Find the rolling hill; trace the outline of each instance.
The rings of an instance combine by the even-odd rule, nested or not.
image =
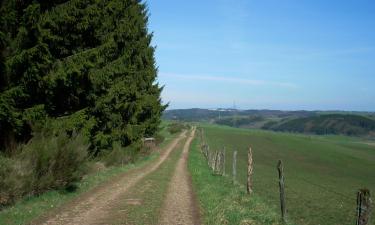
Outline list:
[[[363,116],[357,115],[333,114],[329,114],[327,115],[321,115],[303,118],[292,119],[288,121],[281,123],[273,123],[271,122],[262,127],[265,129],[268,129],[276,131],[282,131],[304,133],[319,134],[317,135],[328,134],[337,134],[355,136],[361,136],[365,135],[374,136],[375,134],[375,120]]]

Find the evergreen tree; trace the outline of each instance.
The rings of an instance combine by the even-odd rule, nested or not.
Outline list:
[[[156,132],[160,121],[161,114],[165,107],[161,102],[160,95],[162,89],[156,82],[157,71],[154,56],[154,49],[151,45],[152,36],[147,29],[147,11],[145,5],[139,0],[56,0],[52,1],[12,0],[4,0],[1,6],[0,55],[0,149],[11,150],[17,143],[27,141],[33,132],[50,120],[61,121],[59,129],[64,129],[69,133],[76,129],[83,132],[90,141],[95,154],[104,148],[111,148],[114,142],[119,142],[124,146],[137,145],[142,137],[152,135]]]

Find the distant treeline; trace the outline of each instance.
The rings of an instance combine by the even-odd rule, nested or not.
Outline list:
[[[191,109],[184,109],[166,110],[163,115],[164,119],[172,120],[191,121],[207,121],[215,119],[219,119],[231,116],[240,116],[238,117],[247,116],[258,116],[267,118],[268,117],[276,117],[280,118],[295,117],[305,117],[309,116],[316,115],[316,112],[304,111],[292,111],[270,110],[247,110],[225,109],[206,109],[195,108]]]
[[[241,127],[250,125],[254,123],[264,121],[265,119],[264,117],[260,116],[240,116],[242,117],[237,116],[234,116],[230,117],[226,117],[218,119],[215,120],[215,123],[222,125],[224,125],[236,127]]]
[[[271,122],[268,123],[262,128],[278,131],[296,132],[303,133],[309,133],[321,135],[324,134],[338,134],[359,136],[366,135],[375,135],[375,120],[363,116],[355,115],[333,114],[328,115],[322,115],[304,118],[293,119],[283,123]]]
[[[163,116],[166,119],[188,121],[202,121],[236,127],[248,127],[265,129],[269,130],[313,134],[336,134],[358,136],[375,136],[375,113],[367,112],[344,112],[302,111],[291,111],[269,110],[246,110],[220,109],[212,110],[195,108],[197,109],[166,110]]]

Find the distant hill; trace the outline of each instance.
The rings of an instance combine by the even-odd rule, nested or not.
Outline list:
[[[292,111],[270,110],[247,110],[225,109],[220,108],[218,109],[207,109],[193,108],[191,109],[182,109],[166,110],[163,115],[164,119],[172,120],[193,121],[209,121],[213,122],[213,120],[220,120],[223,118],[227,117],[240,116],[238,117],[246,116],[270,118],[270,117],[281,118],[288,118],[292,117],[296,118],[305,117],[316,115],[316,112],[302,111]]]
[[[375,120],[369,118],[364,116],[358,115],[332,114],[326,115],[321,115],[303,118],[292,119],[288,121],[280,123],[274,122],[270,122],[264,125],[262,129],[268,129],[278,131],[283,131],[304,133],[321,134],[333,134],[352,135],[359,136],[368,135],[375,136]]]
[[[277,131],[293,132],[315,134],[336,134],[358,136],[375,136],[375,113],[371,112],[356,112],[334,111],[293,111],[271,110],[240,110],[228,108],[209,109],[194,108],[190,109],[182,109],[166,110],[163,115],[163,119],[171,120],[205,122],[213,123],[235,127],[248,128],[258,128]]]

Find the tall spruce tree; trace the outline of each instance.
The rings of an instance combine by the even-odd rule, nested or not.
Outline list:
[[[95,154],[104,148],[111,148],[114,142],[118,142],[125,146],[136,145],[142,137],[152,135],[157,131],[161,115],[166,106],[162,105],[160,95],[162,89],[156,81],[157,72],[154,56],[154,49],[151,45],[152,34],[148,33],[147,24],[148,20],[146,6],[139,0],[56,0],[52,1],[40,0],[3,0],[0,11],[1,15],[0,46],[0,149],[4,151],[11,150],[17,143],[26,141],[37,128],[51,120],[62,121],[60,129],[65,129],[68,133],[74,130],[81,131],[91,141],[92,149]]]

